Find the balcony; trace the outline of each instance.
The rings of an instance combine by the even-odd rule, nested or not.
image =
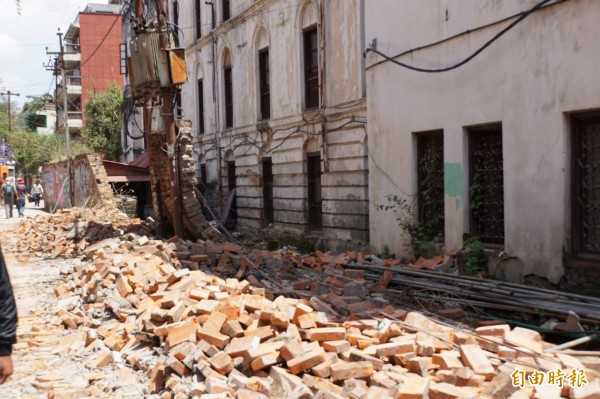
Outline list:
[[[67,85],[67,94],[69,99],[73,99],[78,97],[82,95],[81,77],[66,77]],[[56,97],[58,101],[62,101],[63,97],[63,87],[61,83],[56,90]]]
[[[63,55],[65,66],[66,68],[71,69],[77,67],[81,61],[80,44],[75,44],[67,43],[63,45],[64,55]]]
[[[82,111],[68,111],[67,116],[68,114],[68,123],[70,131],[77,131],[81,129],[83,125],[82,115]],[[59,111],[58,116],[58,129],[61,131],[65,131],[64,113],[61,111]]]

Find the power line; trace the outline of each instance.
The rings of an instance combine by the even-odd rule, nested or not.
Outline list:
[[[103,44],[109,35],[116,24],[117,20],[118,21],[122,19],[118,17],[122,17],[124,12],[126,8],[129,5],[126,1],[121,9],[118,14],[115,14],[115,18],[113,22],[108,30],[100,42],[88,57],[85,61],[81,62],[79,66],[80,68],[84,66],[86,63],[90,61],[92,57],[93,57]]]
[[[377,50],[374,44],[366,49],[366,53],[371,52],[375,53],[381,56],[385,60],[369,66],[365,70],[370,69],[384,62],[388,61],[400,66],[414,71],[428,73],[440,73],[456,69],[472,60],[498,39],[534,12],[539,10],[552,0],[543,0],[528,10],[492,23],[477,28],[473,30],[469,30],[432,44],[409,50],[394,56],[389,56]],[[403,55],[419,50],[436,45],[474,31],[479,30],[514,18],[519,15],[519,17],[489,40],[482,46],[469,56],[461,61],[451,66],[443,68],[435,68],[433,69],[417,67],[400,62],[395,59]],[[552,5],[564,2],[569,0],[559,0],[552,4]]]

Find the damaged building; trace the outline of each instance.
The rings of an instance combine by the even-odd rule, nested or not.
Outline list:
[[[324,238],[329,244],[366,243],[369,237],[367,139],[363,30],[364,2],[360,0],[309,1],[261,0],[205,1],[180,0],[169,2],[169,13],[179,45],[185,48],[188,78],[177,101],[182,118],[192,120],[194,153],[197,177],[207,189],[213,205],[229,211],[229,220],[235,221],[239,229],[265,229],[273,234],[290,233]]]

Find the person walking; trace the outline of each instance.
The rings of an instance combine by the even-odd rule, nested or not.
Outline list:
[[[4,383],[9,376],[13,374],[12,353],[12,346],[16,341],[16,331],[18,318],[16,305],[13,291],[1,248],[0,249],[0,385]]]
[[[24,211],[26,203],[27,187],[26,187],[24,179],[18,177],[17,181],[16,190],[17,194],[16,205],[19,217],[24,217]]]
[[[2,186],[2,190],[5,210],[7,219],[13,217],[13,208],[16,188],[13,182],[13,178],[8,178]]]
[[[40,205],[41,196],[43,195],[43,187],[40,182],[40,180],[36,180],[36,181],[32,187],[31,191],[31,195],[32,195],[34,201],[35,207],[39,207]]]

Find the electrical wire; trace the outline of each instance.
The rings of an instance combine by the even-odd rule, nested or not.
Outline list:
[[[375,49],[372,45],[366,49],[366,53],[371,52],[379,55],[386,61],[392,62],[397,65],[414,71],[428,73],[437,73],[446,72],[461,67],[473,59],[493,43],[534,12],[540,9],[553,0],[543,0],[528,10],[518,14],[518,18],[494,36],[468,57],[457,63],[449,67],[432,69],[417,67],[400,62],[394,59],[408,53],[424,48],[424,47],[407,51],[395,56],[389,56]],[[380,64],[382,62],[371,65],[365,69],[368,70],[373,67]],[[473,31],[469,30],[452,38],[472,32]],[[516,16],[512,16],[501,20],[503,21],[514,18]],[[486,25],[487,26],[496,25],[498,21],[494,23]],[[560,0],[560,2],[566,1],[568,0]],[[481,27],[476,29],[482,29]]]

